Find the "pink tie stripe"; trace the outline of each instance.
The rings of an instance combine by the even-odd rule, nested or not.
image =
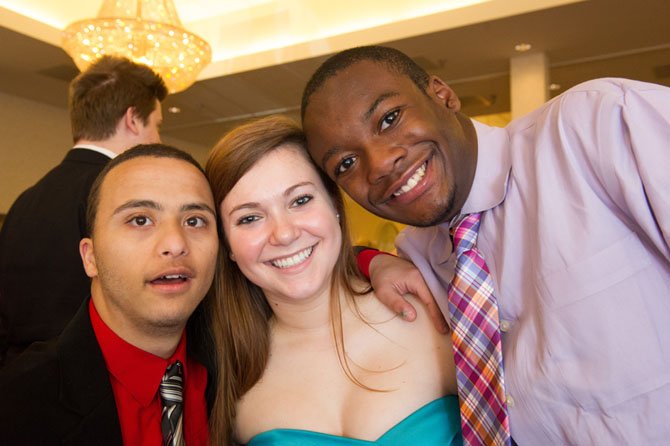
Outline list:
[[[457,372],[458,389],[461,406],[461,422],[465,445],[510,445],[509,425],[505,400],[502,367],[501,340],[499,325],[498,309],[488,268],[483,258],[475,246],[479,224],[479,214],[471,214],[463,219],[457,226],[454,232],[454,244],[457,257],[456,272],[448,291],[454,353]]]

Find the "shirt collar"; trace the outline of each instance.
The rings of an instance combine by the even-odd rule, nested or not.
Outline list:
[[[459,215],[455,216],[452,222],[457,221],[459,217],[463,215],[486,211],[498,205],[504,200],[511,166],[510,147],[509,136],[505,128],[493,127],[472,120],[477,136],[477,144],[478,154],[475,175],[469,195]]]
[[[97,339],[100,346],[109,372],[142,406],[147,407],[153,400],[157,393],[159,385],[168,365],[180,360],[183,366],[184,380],[186,380],[186,334],[182,334],[180,341],[173,355],[166,360],[138,348],[125,341],[110,329],[100,317],[91,298],[89,305],[89,311],[92,325]]]
[[[98,146],[90,144],[77,144],[74,148],[79,148],[91,150],[102,154],[110,158],[110,159],[114,159],[118,154],[108,149]]]

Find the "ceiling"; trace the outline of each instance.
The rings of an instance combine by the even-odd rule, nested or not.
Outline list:
[[[544,51],[550,61],[550,81],[561,86],[551,94],[556,94],[582,81],[596,77],[619,76],[670,85],[670,0],[556,0],[552,1],[490,0],[492,6],[526,4],[524,13],[517,13],[510,9],[496,15],[487,14],[483,4],[475,5],[484,21],[469,19],[459,21],[459,11],[434,13],[421,20],[408,19],[374,25],[379,32],[367,33],[365,29],[349,31],[346,38],[325,35],[318,40],[294,43],[283,49],[262,49],[256,54],[239,54],[230,58],[215,49],[215,60],[198,82],[184,92],[171,95],[164,102],[163,135],[206,147],[212,146],[226,130],[252,117],[279,112],[297,116],[302,89],[310,75],[327,56],[345,47],[360,44],[380,43],[398,48],[412,57],[430,72],[443,78],[462,98],[464,113],[471,115],[491,114],[509,111],[509,59],[515,56],[514,45],[521,42],[531,43],[534,51]],[[74,63],[54,42],[53,34],[46,37],[20,22],[24,19],[17,14],[17,20],[7,20],[8,12],[0,2],[0,61],[0,91],[66,109],[67,83],[78,73]],[[560,4],[552,8],[537,10],[527,4]],[[194,27],[202,17],[190,23],[181,16],[187,28],[197,33]],[[275,20],[270,27],[266,19],[262,27],[281,28],[281,20]],[[353,9],[355,3],[341,1],[332,3]],[[213,19],[203,24],[203,29],[214,30]],[[165,113],[169,107],[177,107],[182,111],[177,114]],[[292,0],[287,7],[299,7],[300,1]],[[390,0],[376,3],[378,7],[395,3]],[[270,0],[251,2],[266,5]]]

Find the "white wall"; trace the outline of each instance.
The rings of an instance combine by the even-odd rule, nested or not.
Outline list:
[[[33,184],[54,166],[60,162],[72,145],[68,114],[65,110],[18,97],[0,93],[0,213],[6,213],[13,202],[20,193]]]
[[[72,145],[69,114],[66,110],[0,92],[0,214],[6,213],[11,205],[21,192],[32,185],[53,167],[61,161]],[[166,137],[163,142],[188,151],[204,166],[209,148]]]

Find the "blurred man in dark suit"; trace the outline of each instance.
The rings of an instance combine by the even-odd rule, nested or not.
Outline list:
[[[126,59],[106,56],[102,58],[72,81],[69,93],[69,105],[74,146],[60,163],[33,186],[22,193],[10,209],[0,232],[0,366],[12,359],[34,341],[49,339],[59,334],[90,292],[89,280],[84,271],[78,251],[79,240],[85,235],[85,218],[86,198],[95,178],[111,158],[138,144],[160,142],[159,129],[162,119],[160,103],[168,93],[162,79],[149,68]]]

